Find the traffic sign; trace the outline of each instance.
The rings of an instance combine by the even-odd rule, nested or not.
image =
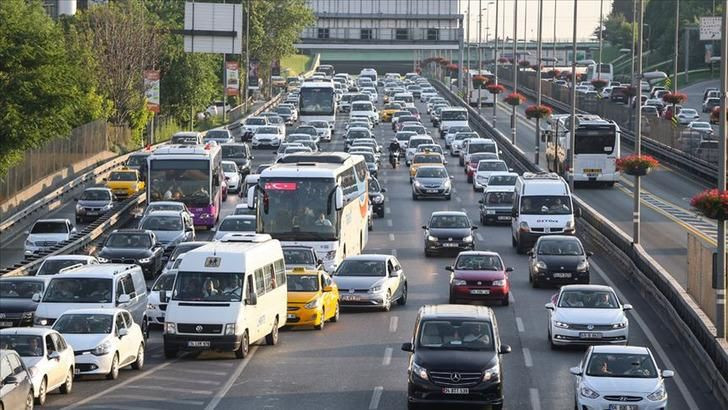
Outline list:
[[[721,25],[722,17],[701,17],[700,19],[699,32],[700,40],[721,40]]]

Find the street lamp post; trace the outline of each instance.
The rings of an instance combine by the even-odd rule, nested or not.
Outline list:
[[[635,89],[635,128],[634,132],[635,138],[635,147],[634,152],[637,156],[641,156],[641,88],[642,68],[643,18],[643,0],[638,0],[636,21],[637,37],[636,73],[634,73],[633,82]],[[639,244],[640,238],[640,203],[641,181],[639,175],[635,175],[635,180],[633,188],[633,199],[634,203],[633,216],[633,245]]]
[[[602,67],[601,69],[602,61],[603,35],[603,0],[600,0],[600,9],[599,32],[599,52],[597,70],[597,78],[600,79],[601,75]],[[601,96],[601,91],[600,94]]]
[[[726,123],[728,82],[728,63],[723,56],[728,56],[728,30],[728,1],[724,0],[722,24],[721,51],[721,79],[720,89],[721,101],[719,115],[720,138],[718,138],[719,143],[718,176],[718,188],[721,192],[726,190],[726,139],[728,135],[728,124]],[[725,338],[728,326],[725,300],[726,278],[726,220],[722,219],[718,221],[717,240],[717,254],[716,303],[716,325],[718,338]]]
[[[574,192],[574,157],[575,141],[576,119],[576,93],[575,89],[577,76],[576,71],[577,45],[577,4],[578,0],[574,0],[573,21],[572,55],[571,88],[571,117],[570,124],[569,147],[568,152],[569,156],[568,160],[569,168],[567,172],[571,191]]]
[[[553,64],[553,68],[555,71],[556,67],[556,61],[557,63],[556,54],[556,43],[557,41],[556,36],[557,20],[556,15],[557,17],[557,0],[554,0],[554,16],[553,37],[553,58],[554,56]]]
[[[498,84],[498,64],[499,66],[498,57],[498,28],[499,6],[499,0],[495,0],[496,9],[495,28],[494,58],[494,63],[495,67],[494,70],[494,74],[495,84]],[[497,108],[497,94],[493,96],[493,127],[496,128]]]
[[[513,57],[512,61],[513,71],[513,92],[517,94],[518,88],[518,72],[517,49],[517,26],[518,0],[514,0],[514,19],[513,36],[514,34],[513,43]],[[512,105],[511,124],[511,141],[514,146],[516,146],[516,105]]]
[[[541,62],[542,56],[542,31],[543,9],[543,0],[539,0],[538,7],[537,39],[537,77],[536,81],[537,91],[537,106],[541,106],[542,92],[542,86],[541,82],[542,72]],[[535,164],[539,165],[540,149],[540,144],[541,140],[540,135],[541,131],[540,126],[540,118],[537,117],[536,122],[536,135],[535,158]]]
[[[482,4],[482,0],[479,0],[479,8],[478,31],[478,45],[477,49],[478,53],[478,67],[477,74],[480,75],[482,67],[482,58],[481,45],[482,37],[481,39],[482,27],[482,10],[483,12]],[[481,95],[482,83],[478,88],[477,93],[478,103],[477,105],[478,111],[479,113],[482,107],[481,100]]]
[[[680,1],[676,0],[675,28],[674,41],[674,65],[673,72],[674,70],[673,88],[673,92],[678,92],[678,80],[677,75],[678,75],[679,39],[679,11]]]

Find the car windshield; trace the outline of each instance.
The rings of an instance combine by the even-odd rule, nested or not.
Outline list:
[[[416,148],[420,145],[425,144],[432,144],[432,140],[430,139],[411,139],[408,145],[408,148]]]
[[[126,161],[126,165],[133,168],[140,167],[140,168],[146,165],[148,155],[130,155]]]
[[[151,240],[148,234],[118,233],[112,233],[108,239],[105,246],[111,248],[145,249],[151,248]]]
[[[44,234],[48,233],[53,234],[63,234],[68,233],[68,229],[67,224],[63,221],[41,221],[35,223],[30,233],[33,234]]]
[[[107,314],[64,314],[53,324],[53,329],[63,334],[111,334],[113,327],[113,315]]]
[[[336,276],[348,276],[371,277],[385,277],[386,273],[385,260],[344,260],[335,273]]]
[[[80,199],[82,200],[97,201],[106,201],[111,200],[111,196],[110,192],[105,190],[94,189],[92,190],[87,190],[83,192]]]
[[[112,279],[87,277],[79,278],[69,278],[55,277],[50,282],[42,302],[55,303],[108,303],[112,302]]]
[[[590,358],[586,373],[588,376],[599,377],[641,378],[657,378],[657,371],[651,356],[644,353],[593,353]]]
[[[44,282],[37,280],[0,280],[0,298],[25,299],[31,299],[34,294],[43,292],[44,286]]]
[[[417,147],[418,152],[432,151],[435,152],[442,153],[442,147],[438,145],[434,144],[425,144]]]
[[[200,247],[206,244],[206,242],[197,243],[191,242],[184,242],[177,245],[171,255],[169,260],[172,261],[176,259],[180,255],[188,252],[192,250]]]
[[[456,262],[455,269],[458,270],[478,270],[499,271],[504,269],[500,258],[496,255],[470,255],[466,254],[458,257]]]
[[[279,114],[290,115],[292,112],[290,108],[286,107],[278,107],[275,111]]]
[[[608,309],[615,309],[619,307],[616,297],[613,292],[606,290],[598,290],[582,289],[580,290],[568,290],[563,292],[559,300],[559,307],[568,308]]]
[[[418,155],[413,158],[413,163],[417,164],[430,163],[442,163],[442,158],[438,155]]]
[[[482,321],[446,320],[437,320],[425,320],[420,327],[420,333],[418,338],[419,347],[431,349],[454,350],[463,350],[494,351],[494,342],[492,330],[490,323]]]
[[[422,126],[404,126],[401,131],[410,131],[420,135],[425,134],[426,134],[426,129]]]
[[[184,204],[164,203],[152,203],[146,208],[145,213],[148,214],[154,211],[180,211],[180,212],[184,210]]]
[[[467,217],[464,215],[436,215],[431,218],[429,227],[432,228],[470,228],[471,224]]]
[[[140,229],[144,229],[154,231],[182,231],[182,222],[180,216],[160,216],[152,215],[145,218]]]
[[[681,114],[692,116],[696,116],[697,115],[697,111],[693,109],[690,109],[686,108],[681,110]]]
[[[506,205],[510,207],[512,206],[514,198],[514,192],[487,192],[485,195],[485,202],[487,205],[500,206],[504,206]]]
[[[353,104],[352,105],[352,111],[372,111],[372,106],[371,104],[361,103],[355,103]]]
[[[243,274],[239,273],[179,272],[176,279],[172,295],[172,299],[182,301],[202,301],[237,302],[242,301]]]
[[[205,138],[206,139],[224,139],[226,140],[230,138],[230,133],[226,130],[211,130],[206,133]]]
[[[137,177],[136,173],[132,172],[112,172],[109,178],[110,181],[136,181]]]
[[[448,175],[446,170],[444,168],[434,167],[428,167],[424,168],[417,168],[416,178],[447,178]]]
[[[371,133],[366,130],[352,130],[348,132],[347,137],[348,139],[365,138],[370,137]]]
[[[479,137],[477,133],[467,132],[462,132],[455,134],[454,140],[459,141],[461,141],[472,138],[477,138]]]
[[[405,132],[403,133],[397,133],[395,136],[398,141],[403,142],[408,142],[409,140],[415,133],[411,132]]]
[[[568,255],[575,256],[584,254],[582,247],[578,240],[574,239],[552,239],[542,240],[538,248],[537,254],[542,255]]]
[[[174,274],[164,274],[159,277],[155,282],[151,290],[154,291],[159,291],[163,290],[168,291],[172,290],[172,289],[176,275]]]
[[[308,123],[315,128],[318,128],[325,129],[329,128],[329,124],[327,122],[323,121],[312,121]]]
[[[221,149],[223,158],[247,158],[247,151],[245,145],[222,145]]]
[[[318,275],[287,275],[287,288],[289,292],[311,292],[319,290],[319,284]]]
[[[315,265],[316,261],[314,258],[313,252],[309,249],[284,248],[284,246],[283,251],[285,263],[287,265]]]
[[[12,334],[0,334],[0,349],[4,349],[15,350],[20,357],[41,357],[44,355],[43,340],[41,336],[34,335]]]
[[[256,222],[254,217],[250,218],[225,218],[220,225],[219,231],[232,232],[246,232],[255,231],[256,227]]]
[[[245,122],[246,125],[266,125],[266,119],[262,118],[247,118]]]
[[[524,196],[521,200],[521,213],[525,214],[546,215],[564,215],[571,214],[571,202],[569,196]]]
[[[514,186],[517,180],[517,175],[491,175],[488,180],[488,186]]]
[[[501,161],[482,161],[478,163],[478,171],[508,171],[507,167],[505,163]]]
[[[442,111],[441,114],[441,119],[444,121],[465,121],[468,119],[468,115],[466,111]]]
[[[693,128],[710,129],[712,129],[711,125],[709,123],[705,122],[693,122],[692,125]]]
[[[229,173],[233,173],[237,172],[237,165],[234,163],[222,163],[223,172]]]
[[[45,261],[36,273],[37,276],[48,275],[54,275],[60,272],[60,270],[68,267],[73,265],[80,264],[85,265],[88,263],[84,260],[70,259],[46,259]]]
[[[275,127],[261,127],[257,129],[256,134],[277,134],[279,133],[279,129]]]
[[[352,152],[353,154],[362,156],[365,160],[365,162],[370,163],[376,163],[376,160],[374,155],[370,153],[366,152]]]
[[[469,153],[474,153],[485,152],[496,153],[496,145],[491,143],[472,143],[474,144],[469,144],[468,151],[469,149]]]

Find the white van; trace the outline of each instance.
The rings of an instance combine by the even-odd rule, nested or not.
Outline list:
[[[440,133],[440,137],[443,138],[447,132],[448,128],[451,126],[468,126],[468,112],[465,108],[459,107],[450,107],[446,108],[443,108],[440,113],[439,129]]]
[[[284,258],[280,243],[269,236],[252,233],[229,234],[220,242],[215,242],[187,252],[179,268],[171,294],[160,290],[160,302],[168,301],[165,317],[164,332],[164,350],[166,358],[175,358],[179,350],[209,350],[234,352],[237,358],[244,358],[248,353],[250,344],[264,337],[269,345],[277,345],[279,329],[287,324],[287,294]]]
[[[360,72],[359,77],[362,78],[369,78],[374,84],[376,86],[378,78],[378,74],[376,70],[373,68],[363,68]]]
[[[517,248],[518,253],[524,253],[532,247],[540,236],[547,235],[573,235],[575,231],[574,209],[569,186],[565,180],[555,173],[530,173],[526,172],[516,181],[511,221],[512,233],[512,246]]]
[[[375,107],[373,103],[369,101],[356,101],[351,103],[350,113],[350,117],[359,116],[366,116],[371,120],[373,124],[379,124],[379,116]]]
[[[403,103],[405,107],[415,107],[414,97],[411,93],[407,92],[402,92],[400,93],[395,93],[393,97],[393,102],[399,102]]]

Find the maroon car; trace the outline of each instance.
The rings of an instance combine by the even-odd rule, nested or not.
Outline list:
[[[446,266],[446,270],[451,271],[450,280],[449,303],[454,304],[462,302],[475,302],[497,301],[504,305],[509,305],[510,278],[511,267],[506,268],[499,254],[495,252],[485,251],[465,251],[458,254],[454,265]]]

